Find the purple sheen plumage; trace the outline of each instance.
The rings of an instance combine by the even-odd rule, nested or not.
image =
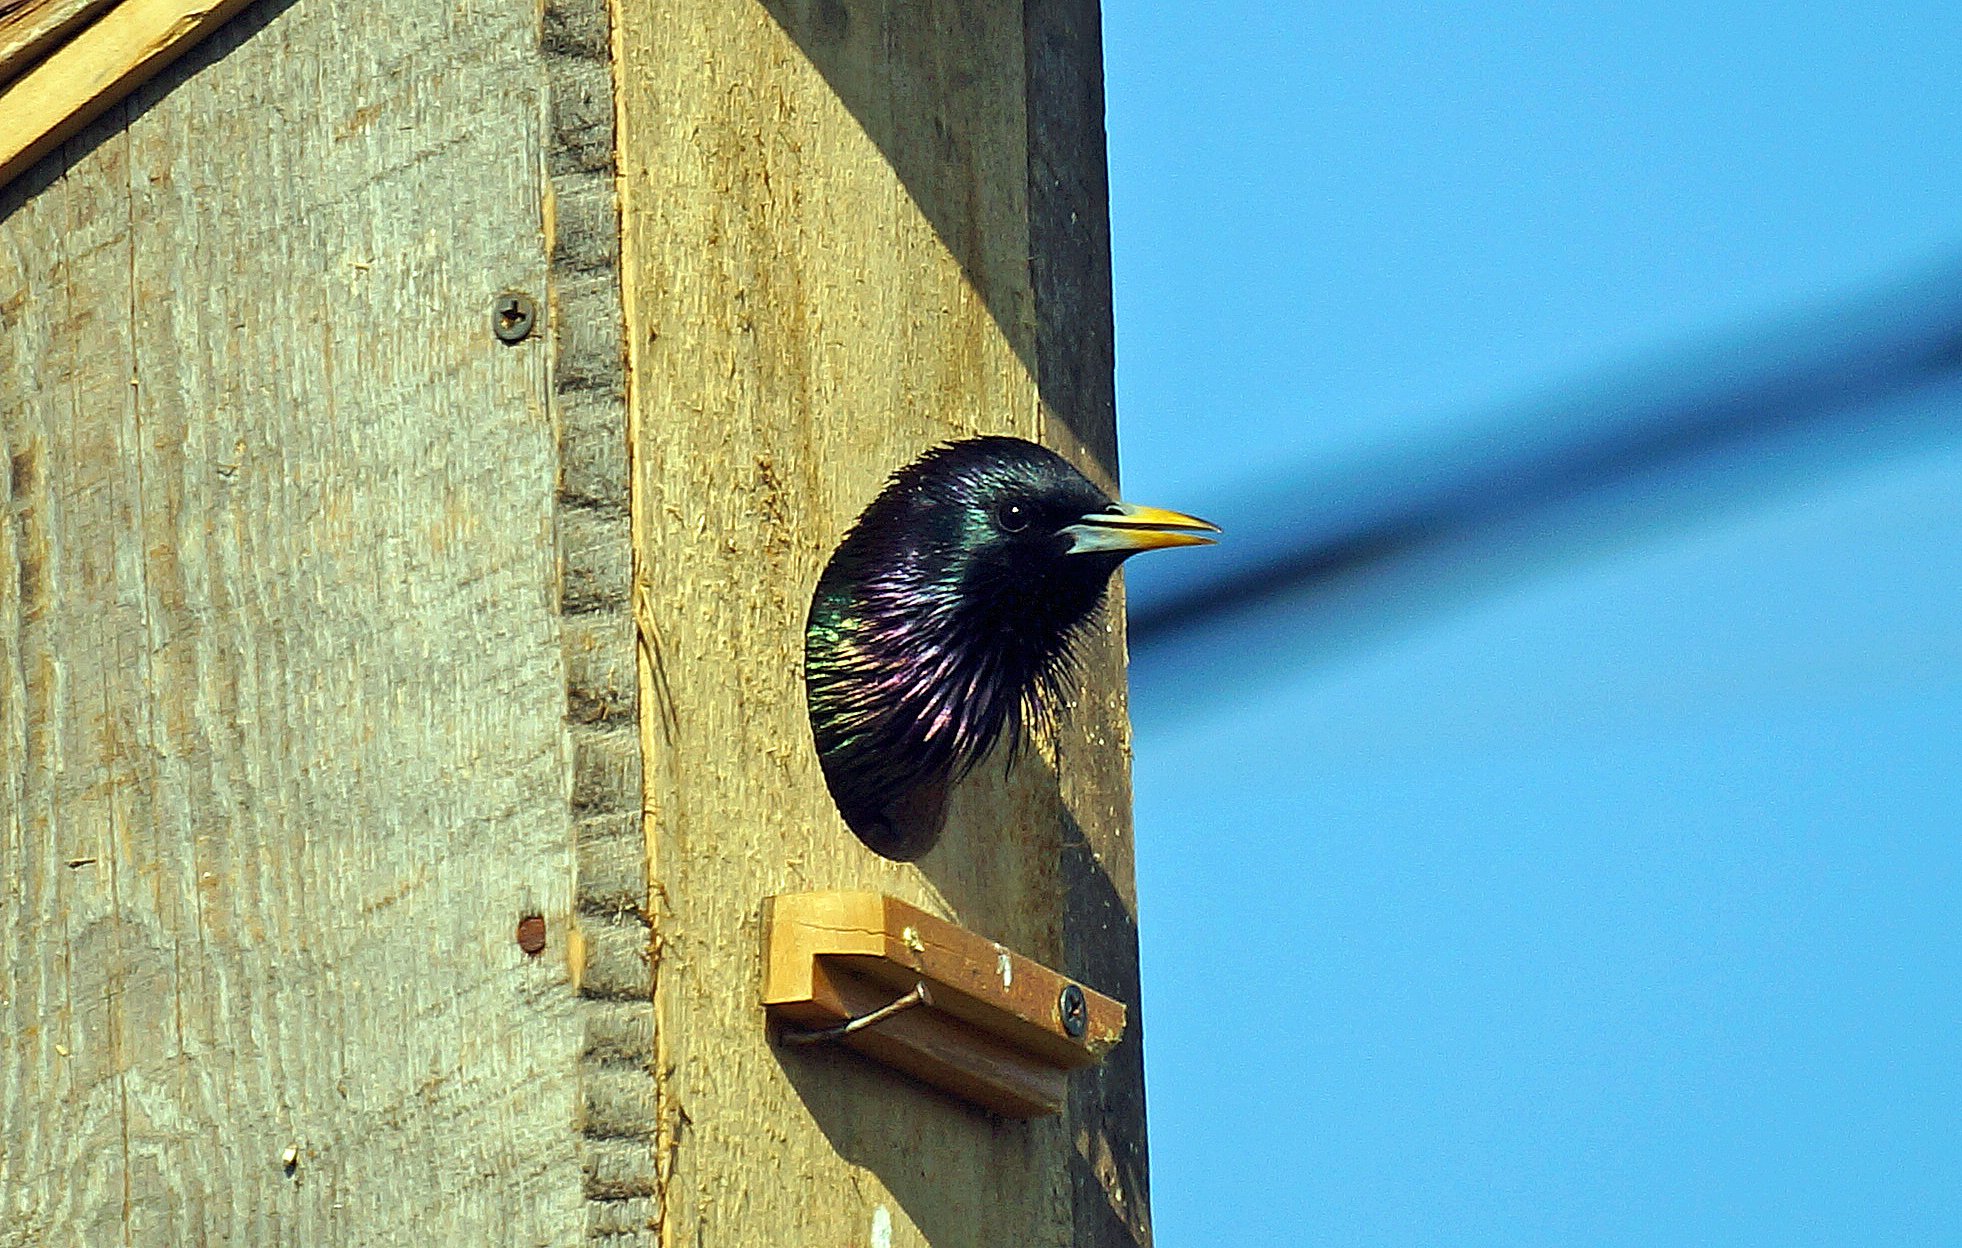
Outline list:
[[[1059,456],[1016,439],[978,439],[938,449],[894,476],[846,536],[821,577],[807,626],[806,675],[811,722],[827,781],[848,824],[876,850],[905,858],[922,853],[932,838],[895,829],[890,815],[912,793],[956,781],[1004,737],[1019,750],[1029,729],[1054,717],[1074,677],[1073,644],[1101,601],[1115,559],[1068,555],[1055,530],[1109,501]],[[1005,534],[991,518],[1003,497],[1037,509],[1044,529]]]

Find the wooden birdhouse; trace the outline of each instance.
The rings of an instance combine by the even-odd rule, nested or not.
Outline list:
[[[1046,443],[1114,490],[1112,346],[1098,16],[1095,1],[568,0],[332,6],[312,0],[19,0],[0,4],[0,998],[0,1226],[30,1242],[1126,1245],[1149,1243],[1120,599],[1090,642],[1078,705],[1016,762],[994,756],[957,788],[942,843],[916,864],[880,859],[844,828],[814,759],[801,682],[803,620],[823,561],[888,473],[941,440],[998,431]]]

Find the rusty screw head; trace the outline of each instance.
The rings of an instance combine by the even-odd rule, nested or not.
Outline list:
[[[493,331],[498,339],[507,344],[517,344],[530,335],[535,323],[535,305],[530,297],[516,292],[507,292],[498,296],[493,305]]]
[[[1087,1002],[1082,989],[1072,982],[1061,990],[1057,1006],[1059,1018],[1066,1033],[1073,1038],[1082,1038],[1087,1030]]]

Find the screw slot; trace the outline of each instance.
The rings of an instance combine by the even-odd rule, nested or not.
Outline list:
[[[517,292],[507,292],[498,296],[493,305],[493,332],[498,339],[507,344],[515,344],[527,338],[534,326],[536,317],[535,306],[530,297]]]
[[[1087,1030],[1087,1002],[1081,987],[1073,983],[1065,985],[1060,994],[1057,1007],[1060,1021],[1066,1033],[1073,1038],[1081,1038]]]

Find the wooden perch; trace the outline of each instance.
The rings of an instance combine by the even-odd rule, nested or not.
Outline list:
[[[964,1099],[1012,1117],[1034,1117],[1058,1112],[1064,1104],[1068,1072],[1097,1063],[1123,1037],[1125,1006],[997,943],[894,898],[871,892],[823,892],[776,896],[767,903],[764,1004],[775,1021],[802,1029],[835,1028],[890,1005],[924,984],[923,1001],[838,1037],[842,1043]]]

